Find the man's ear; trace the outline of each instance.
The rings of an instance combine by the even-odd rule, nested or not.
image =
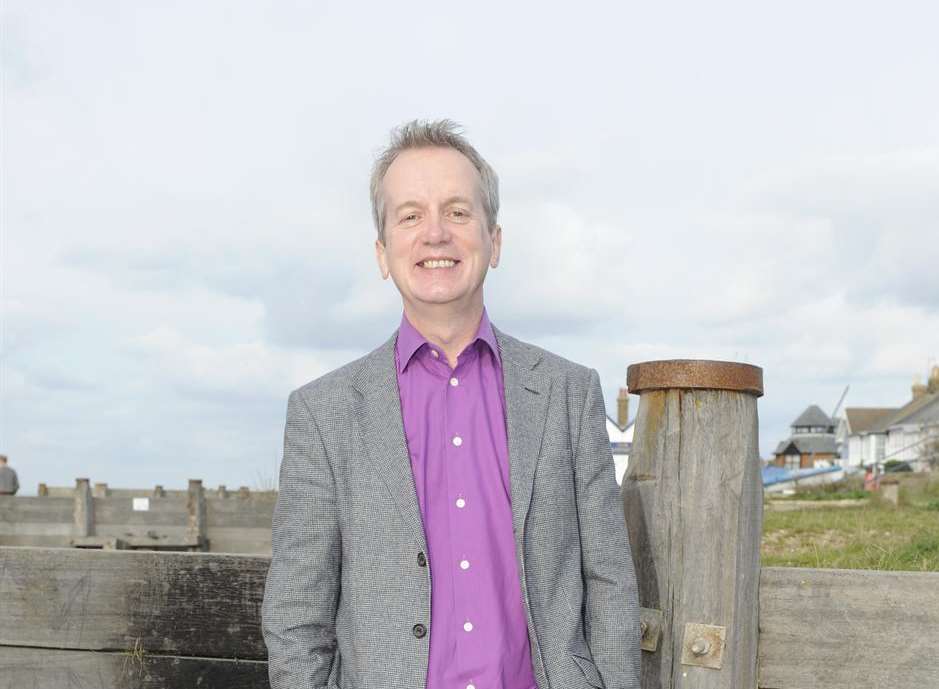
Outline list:
[[[387,262],[386,251],[384,244],[381,239],[376,239],[375,243],[376,257],[382,279],[387,279],[390,273]]]
[[[492,244],[492,253],[490,261],[490,265],[493,269],[497,267],[500,259],[502,234],[500,225],[495,225],[490,232]]]

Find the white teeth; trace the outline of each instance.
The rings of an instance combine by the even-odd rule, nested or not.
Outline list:
[[[442,260],[428,260],[421,263],[422,266],[426,268],[447,268],[455,266],[455,260],[444,259]]]

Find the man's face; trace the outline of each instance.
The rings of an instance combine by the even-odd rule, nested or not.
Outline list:
[[[454,149],[437,147],[405,150],[398,155],[384,176],[383,189],[385,204],[385,242],[376,241],[376,254],[383,279],[390,275],[406,303],[418,308],[432,304],[451,304],[458,308],[467,308],[482,300],[482,285],[489,266],[496,267],[501,247],[501,229],[497,225],[490,234],[482,202],[480,176],[470,160]]]

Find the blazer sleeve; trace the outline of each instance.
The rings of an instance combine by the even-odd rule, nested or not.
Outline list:
[[[595,663],[608,689],[640,689],[640,639],[638,589],[625,523],[624,510],[616,480],[610,440],[606,428],[606,412],[597,370],[590,369],[586,397],[575,454],[575,485],[582,554],[582,568],[585,587],[585,636]]]
[[[288,401],[284,440],[284,452],[279,475],[279,491],[273,514],[272,535],[272,557],[262,604],[262,631],[268,651],[270,685],[272,689],[326,689],[336,652],[335,620],[340,588],[341,543],[336,501],[336,484],[324,445],[311,410],[298,391],[293,391]]]

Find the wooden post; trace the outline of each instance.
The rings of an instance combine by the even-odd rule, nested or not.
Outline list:
[[[881,498],[894,507],[899,506],[899,480],[893,477],[889,477],[880,481],[880,488]]]
[[[247,486],[240,486],[239,491],[239,498],[246,499],[250,497],[250,488]]]
[[[80,538],[93,536],[95,532],[94,507],[89,478],[77,478],[75,487],[73,516],[74,516],[73,528],[74,538]]]
[[[227,489],[225,485],[219,485],[217,492],[219,498],[226,499],[228,495]]]
[[[93,497],[98,497],[103,498],[109,496],[108,484],[105,482],[99,482],[94,484],[93,493]]]
[[[154,488],[152,493],[152,497],[156,498],[160,498],[165,497],[165,492],[163,486],[158,484]]]
[[[757,665],[762,484],[758,448],[757,399],[762,393],[762,369],[753,366],[724,362],[679,360],[639,363],[628,368],[628,387],[640,400],[633,445],[622,487],[625,514],[638,580],[643,619],[642,689],[751,689],[757,686]]]
[[[207,549],[206,508],[204,489],[201,480],[189,480],[187,505],[188,513],[188,531],[187,536],[189,541],[195,544],[196,549],[203,550]]]
[[[40,497],[47,497],[49,493],[47,483],[38,483],[37,496]]]

